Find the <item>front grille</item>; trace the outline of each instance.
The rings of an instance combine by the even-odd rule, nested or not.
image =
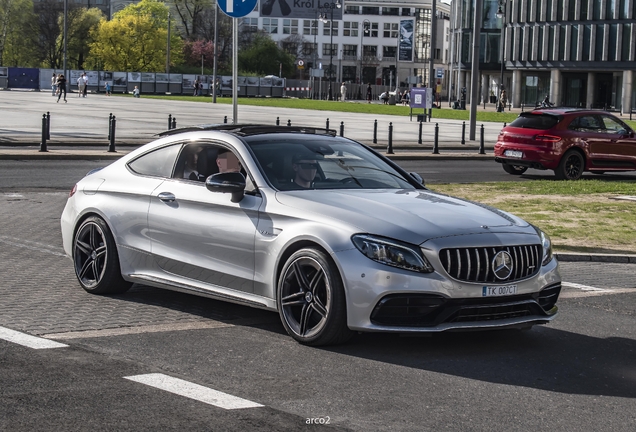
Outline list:
[[[505,246],[469,248],[442,249],[439,254],[440,261],[448,275],[459,281],[479,283],[509,283],[531,277],[540,270],[542,255],[542,247],[538,245],[524,245],[522,246]],[[512,256],[512,273],[507,279],[500,279],[496,277],[492,268],[492,260],[499,251],[506,251]]]

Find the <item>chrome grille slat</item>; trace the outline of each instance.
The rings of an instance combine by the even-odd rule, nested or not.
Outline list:
[[[519,245],[517,246],[492,246],[480,248],[449,248],[440,250],[440,260],[444,268],[450,277],[460,281],[479,283],[510,283],[531,277],[539,272],[541,245]],[[497,279],[491,269],[492,260],[499,251],[506,251],[511,255],[514,268],[510,277],[504,280]]]

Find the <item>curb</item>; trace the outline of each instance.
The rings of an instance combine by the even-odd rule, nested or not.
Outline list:
[[[565,253],[554,252],[554,256],[561,262],[592,262],[615,263],[626,264],[624,263],[636,264],[636,255],[624,254],[618,254],[614,255],[608,254],[597,254],[575,253],[571,253],[563,252]]]

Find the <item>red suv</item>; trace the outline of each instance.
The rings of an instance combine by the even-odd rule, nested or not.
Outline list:
[[[502,164],[504,171],[514,175],[521,175],[529,168],[554,170],[557,179],[577,180],[585,170],[596,173],[636,170],[636,133],[620,119],[604,111],[558,108],[549,108],[524,112],[508,126],[503,128],[494,149],[495,160]]]

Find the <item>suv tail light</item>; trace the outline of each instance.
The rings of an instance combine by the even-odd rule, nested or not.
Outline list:
[[[541,134],[543,135],[535,135],[533,139],[537,141],[554,143],[561,141],[561,137],[557,136],[549,135]]]
[[[75,184],[71,190],[69,194],[69,198],[73,196],[76,193],[77,189],[77,184]]]

